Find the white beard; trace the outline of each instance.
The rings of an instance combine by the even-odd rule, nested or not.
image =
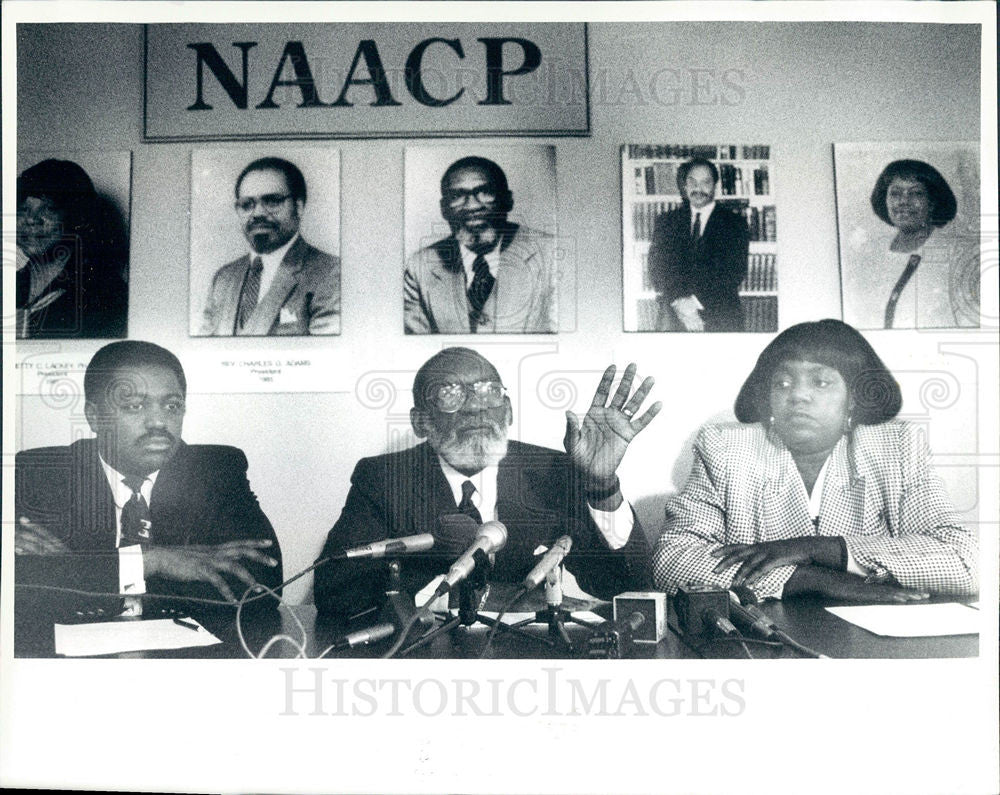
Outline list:
[[[506,428],[494,424],[492,432],[468,434],[461,439],[455,429],[446,435],[442,434],[436,429],[430,428],[427,438],[430,445],[448,464],[460,471],[478,472],[489,466],[497,464],[507,453],[508,443]]]

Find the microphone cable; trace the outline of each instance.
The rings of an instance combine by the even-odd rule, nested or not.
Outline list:
[[[400,631],[400,635],[390,648],[382,655],[381,659],[388,659],[393,657],[403,645],[410,631],[417,622],[423,617],[428,615],[433,616],[433,614],[428,608],[427,603],[416,610],[402,626]]]
[[[486,638],[484,647],[478,658],[485,659],[491,647],[492,643],[503,617],[507,612],[522,596],[529,591],[523,584],[503,605],[495,620]]]

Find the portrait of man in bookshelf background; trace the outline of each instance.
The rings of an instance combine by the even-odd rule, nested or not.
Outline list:
[[[835,176],[844,321],[860,329],[978,327],[980,322],[980,175],[978,145],[972,142],[916,142],[834,143]]]
[[[768,145],[726,144],[625,144],[621,149],[624,331],[772,332],[777,330],[776,210],[773,198],[773,172]]]

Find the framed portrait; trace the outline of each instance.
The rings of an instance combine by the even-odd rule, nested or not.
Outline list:
[[[777,223],[770,145],[726,144],[626,144],[621,149],[624,331],[702,332],[772,332],[777,330]]]
[[[555,147],[548,145],[524,146],[470,146],[407,146],[404,161],[404,243],[406,258],[404,273],[404,327],[407,334],[552,333],[559,331],[557,253],[557,209]]]
[[[17,215],[14,252],[17,266],[16,335],[18,339],[124,338],[127,334],[131,168],[131,151],[29,151],[17,153]]]
[[[843,311],[843,320],[858,329],[979,327],[980,172],[977,142],[916,142],[834,143],[835,174]]]
[[[235,150],[194,150],[191,162],[191,238],[189,318],[191,336],[296,336],[340,334],[341,328],[340,201],[340,150],[328,148],[291,149],[272,146]]]

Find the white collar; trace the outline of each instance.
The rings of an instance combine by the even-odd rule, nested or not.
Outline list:
[[[830,456],[828,456],[820,470],[814,483],[812,491],[808,494],[809,510],[811,518],[815,519],[819,517],[823,491],[825,480],[832,455],[832,451]]]
[[[282,246],[275,250],[267,253],[261,253],[255,252],[252,248],[248,251],[251,264],[256,257],[260,257],[265,271],[276,269],[281,263],[289,249],[296,243],[300,236],[300,232],[296,232],[291,239]]]
[[[476,488],[476,492],[473,496],[473,502],[480,510],[485,521],[494,519],[497,490],[498,464],[489,465],[479,472],[469,476],[462,473],[457,470],[438,454],[438,460],[451,490],[457,506],[462,501],[462,484],[466,481],[471,481]]]
[[[701,226],[702,230],[704,230],[707,220],[716,207],[717,202],[714,200],[700,208],[691,207],[691,223],[693,227],[695,217],[700,215],[702,221]]]
[[[120,509],[131,499],[133,492],[124,482],[125,476],[111,466],[99,454],[99,459],[112,492],[116,507]],[[146,476],[140,488],[140,492],[148,506],[151,501],[151,493],[159,473],[158,469]]]
[[[459,245],[463,268],[465,272],[468,284],[471,284],[474,274],[473,265],[479,254],[466,247],[460,243]],[[496,278],[497,275],[500,257],[500,246],[498,237],[498,244],[492,249],[483,255],[489,267],[490,274]]]

